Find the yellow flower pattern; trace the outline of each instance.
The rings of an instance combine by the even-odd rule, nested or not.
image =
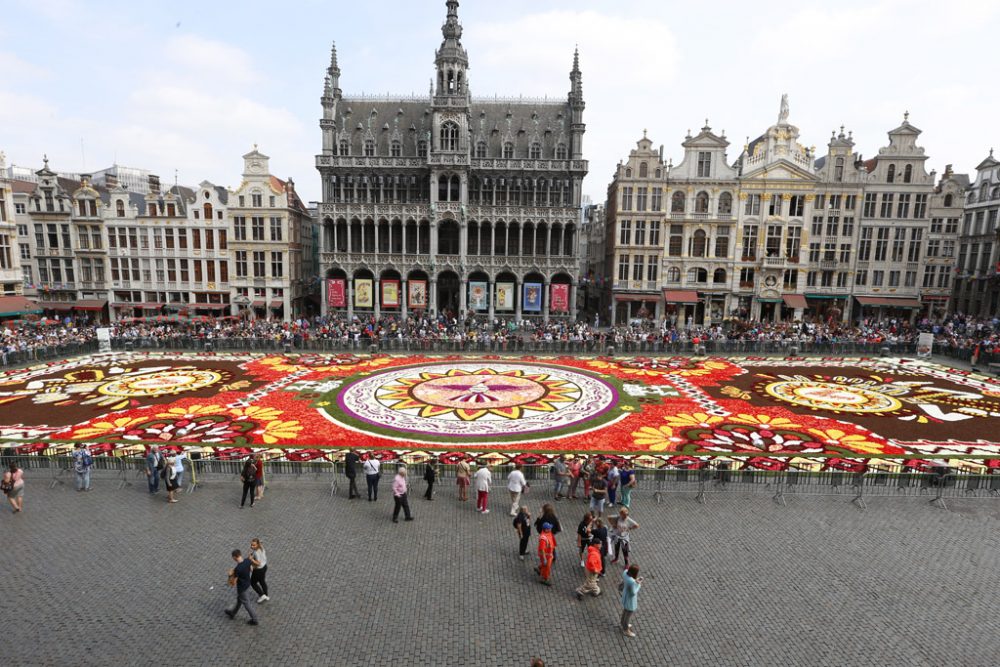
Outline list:
[[[124,417],[109,421],[104,421],[96,422],[77,431],[73,436],[74,439],[89,439],[99,437],[114,432],[122,432],[135,425],[147,420],[149,418],[143,417],[134,417],[132,418]]]

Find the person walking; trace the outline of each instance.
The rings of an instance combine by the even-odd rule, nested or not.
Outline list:
[[[255,496],[258,501],[262,499],[264,495],[264,472],[265,464],[262,452],[257,452],[254,457],[255,469]]]
[[[570,475],[569,498],[572,499],[577,499],[577,490],[580,478],[582,465],[579,458],[573,458],[569,460],[568,465]]]
[[[616,564],[621,556],[624,561],[624,565],[627,570],[630,564],[630,536],[631,532],[639,528],[639,524],[629,516],[630,512],[628,508],[621,506],[617,517],[609,518],[609,522],[613,524],[613,533],[614,556],[611,562]]]
[[[152,445],[149,450],[145,458],[148,489],[150,494],[154,494],[158,492],[161,471],[165,464],[164,459],[157,445]]]
[[[588,510],[583,517],[577,528],[577,542],[579,555],[581,559],[581,567],[585,567],[585,561],[586,551],[592,540],[591,530],[593,522],[593,515]]]
[[[378,490],[378,486],[380,478],[380,460],[369,452],[362,467],[366,477],[368,502],[377,501]]]
[[[590,488],[590,510],[596,516],[594,517],[603,515],[604,505],[607,498],[607,479],[596,469],[591,477]]]
[[[72,454],[75,474],[75,484],[77,492],[89,492],[91,489],[91,469],[94,463],[92,455],[83,443],[77,443]]]
[[[552,531],[553,526],[549,523],[542,523],[538,544],[539,567],[534,570],[539,576],[539,582],[548,586],[552,586],[551,577],[551,571],[555,556],[556,541]]]
[[[173,459],[174,475],[176,488],[181,488],[183,485],[185,468],[184,470],[184,461],[187,457],[185,452],[183,450],[179,450],[174,454]]]
[[[266,581],[266,576],[268,565],[266,553],[258,537],[251,540],[249,559],[252,565],[251,586],[258,595],[257,603],[269,601],[268,588]]]
[[[513,521],[513,525],[519,536],[519,557],[522,562],[527,554],[527,547],[531,532],[530,519],[530,514],[527,506],[521,506]]]
[[[508,476],[508,483],[507,487],[511,500],[511,506],[510,515],[515,517],[518,512],[519,502],[522,494],[529,486],[522,471],[522,464],[516,463],[514,468]]]
[[[427,484],[427,486],[424,498],[429,501],[433,501],[433,489],[438,473],[435,459],[428,459],[425,465],[424,479]]]
[[[592,477],[595,470],[595,460],[593,456],[589,456],[583,464],[581,468],[581,477],[583,478],[584,488],[583,495],[584,501],[588,501],[590,498],[590,486]]]
[[[360,458],[355,449],[350,449],[347,453],[344,460],[345,468],[345,474],[349,483],[349,499],[355,499],[360,497],[357,487],[356,482],[357,466],[360,460]]]
[[[492,475],[485,461],[479,462],[479,467],[474,476],[474,481],[477,494],[477,511],[484,514],[489,513],[488,504],[489,491],[492,480]]]
[[[406,521],[411,521],[414,519],[411,515],[407,497],[408,490],[407,477],[407,470],[405,466],[400,466],[393,481],[392,490],[394,501],[394,508],[392,518],[392,523],[398,523],[398,516],[401,508],[403,509]]]
[[[601,590],[598,581],[599,576],[601,572],[602,562],[599,543],[597,540],[591,540],[587,547],[585,562],[585,569],[584,580],[581,586],[576,589],[576,599],[581,601],[586,593],[596,597],[601,595]]]
[[[164,480],[164,485],[167,492],[167,497],[166,502],[173,503],[179,502],[175,497],[176,491],[179,487],[176,476],[175,457],[171,456],[165,459],[163,469],[161,473]]]
[[[620,620],[620,627],[623,634],[628,637],[636,637],[631,621],[632,617],[637,609],[637,596],[642,584],[642,577],[638,577],[639,569],[638,565],[633,564],[627,570],[623,576],[622,595],[621,601],[623,609]]]
[[[592,539],[596,539],[600,543],[601,561],[601,570],[600,577],[604,577],[606,573],[606,558],[609,552],[608,530],[603,519],[596,515],[591,526],[591,531]]]
[[[610,506],[614,506],[616,502],[616,496],[620,479],[620,472],[616,463],[612,461],[606,475],[607,483],[608,503]]]
[[[464,459],[457,464],[456,471],[456,483],[458,487],[460,501],[467,501],[468,497],[467,492],[470,485],[471,469],[470,464]]]
[[[241,480],[243,484],[242,496],[241,500],[240,507],[244,507],[248,496],[250,497],[250,507],[253,508],[255,499],[254,487],[256,483],[256,472],[257,466],[253,456],[248,456],[243,466],[241,473]]]
[[[621,505],[627,508],[630,508],[631,496],[632,490],[637,486],[637,477],[634,469],[631,463],[626,461],[620,474]]]
[[[554,485],[554,500],[561,501],[564,496],[568,494],[568,490],[570,474],[569,469],[564,456],[559,456],[553,463]]]
[[[12,513],[18,513],[23,511],[23,497],[24,483],[23,470],[18,467],[15,463],[10,463],[8,470],[4,472],[0,487],[7,497],[8,501],[12,508]]]
[[[235,606],[231,609],[226,609],[225,613],[230,619],[234,619],[241,606],[245,607],[250,617],[248,625],[258,625],[258,620],[256,612],[256,605],[250,597],[252,572],[252,563],[248,560],[244,559],[241,550],[237,549],[232,551],[231,555],[236,564],[229,572],[229,584],[236,587],[237,597]]]

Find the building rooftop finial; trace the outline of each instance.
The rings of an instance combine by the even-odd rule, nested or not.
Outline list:
[[[339,71],[337,51],[335,41],[332,44],[331,48],[330,71]]]
[[[907,109],[905,112],[904,110],[904,122],[908,122],[909,112]]]
[[[989,157],[993,157],[994,150],[992,146],[989,150]],[[2,155],[1,153],[0,155]]]

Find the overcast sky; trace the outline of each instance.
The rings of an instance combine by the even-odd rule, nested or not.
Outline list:
[[[472,95],[567,96],[574,44],[579,46],[586,103],[584,152],[591,165],[584,189],[595,201],[603,200],[615,164],[626,156],[644,130],[678,163],[684,135],[708,122],[730,139],[729,161],[736,159],[747,136],[755,137],[776,121],[781,93],[789,93],[792,122],[801,129],[801,142],[823,154],[832,129],[846,125],[864,156],[873,156],[908,109],[929,157],[928,168],[970,172],[998,140],[1000,88],[994,80],[1000,58],[995,37],[1000,26],[1000,1],[879,0],[827,2],[676,2],[664,0],[464,0],[459,10],[469,62]],[[240,183],[241,155],[255,143],[270,157],[273,174],[294,178],[304,199],[317,199],[320,189],[313,156],[320,150],[319,103],[331,41],[337,41],[344,93],[427,93],[445,10],[444,0],[288,0],[284,2],[108,2],[101,0],[4,0],[0,34],[0,147],[11,164],[38,167],[46,152],[54,169],[79,172],[119,164],[150,169],[172,184],[176,169],[182,185],[209,181],[232,187]]]

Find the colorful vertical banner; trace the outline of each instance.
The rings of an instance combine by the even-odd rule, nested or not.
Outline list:
[[[400,284],[398,280],[385,279],[381,281],[381,299],[380,303],[382,307],[391,308],[399,307],[400,303],[399,286]]]
[[[551,284],[550,307],[550,311],[555,312],[568,312],[569,308],[569,285],[565,284]]]
[[[542,283],[524,283],[523,288],[522,311],[540,312],[542,309]]]
[[[423,280],[408,280],[408,304],[409,308],[423,309],[427,307],[428,303],[427,290],[427,281]]]
[[[515,283],[505,282],[501,283],[499,282],[494,284],[496,292],[495,307],[498,310],[514,310]]]
[[[489,303],[488,286],[487,282],[477,281],[469,281],[469,307],[477,311],[486,311],[489,307]]]
[[[346,307],[346,281],[343,279],[329,279],[327,282],[327,293],[328,307],[335,308],[339,308]]]
[[[354,304],[356,308],[374,308],[373,289],[373,279],[354,279]]]

